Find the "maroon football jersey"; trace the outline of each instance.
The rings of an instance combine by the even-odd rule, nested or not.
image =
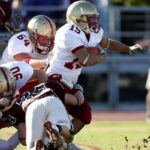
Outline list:
[[[19,105],[15,104],[10,108],[10,109],[5,112],[3,112],[3,115],[1,119],[0,120],[0,127],[5,127],[16,126],[21,123],[25,123],[25,112],[23,110]]]

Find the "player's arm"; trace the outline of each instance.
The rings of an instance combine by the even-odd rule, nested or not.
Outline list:
[[[8,141],[0,139],[0,149],[3,150],[12,150],[16,148],[19,143],[18,134],[18,132],[15,133],[7,140]]]
[[[25,123],[21,123],[17,126],[18,132],[18,137],[21,144],[25,146],[26,144],[26,132]]]
[[[75,105],[73,106],[82,105],[84,102],[83,87],[79,84],[77,84],[74,86],[74,90],[77,91],[73,94],[67,93],[65,95],[65,104],[70,105]]]
[[[14,59],[18,61],[22,61],[22,60],[26,62],[32,66],[33,68],[37,68],[41,69],[45,68],[46,63],[46,59],[39,60],[37,59],[32,59],[28,53],[22,53],[14,55]]]
[[[82,105],[84,101],[84,96],[82,92],[81,91],[77,91],[74,95],[69,93],[66,93],[65,96],[65,104],[68,105],[74,105],[72,106]]]
[[[143,48],[138,44],[132,46],[128,46],[120,42],[114,40],[108,39],[103,37],[100,43],[98,44],[103,48],[104,48],[118,52],[123,52],[133,54],[143,53]]]
[[[73,94],[71,94],[67,92],[66,91],[63,85],[58,82],[52,81],[54,80],[50,80],[47,82],[47,86],[53,90],[55,94],[59,97],[62,102],[67,105],[81,105],[84,101],[83,89],[81,85],[77,84],[78,85],[73,87],[75,88],[73,89],[75,93]],[[71,88],[69,87],[68,87],[69,89]],[[67,86],[66,84],[64,85]],[[66,82],[67,82],[66,80],[65,84]]]
[[[101,52],[98,54],[92,54],[88,53],[88,52],[87,48],[83,47],[79,48],[76,52],[75,50],[74,54],[78,59],[78,60],[80,63],[81,64],[84,66],[91,66],[104,61],[107,57],[107,55],[104,51],[104,53],[102,52],[101,54]]]
[[[48,77],[44,70],[40,69],[34,69],[32,77],[31,76],[30,80],[36,80],[40,83],[46,82],[48,79]]]

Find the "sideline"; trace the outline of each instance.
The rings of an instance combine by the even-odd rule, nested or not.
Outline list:
[[[103,112],[99,111],[95,111],[97,112],[92,112],[93,121],[145,121],[145,111],[101,111]]]

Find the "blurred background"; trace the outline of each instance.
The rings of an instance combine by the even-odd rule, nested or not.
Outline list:
[[[92,0],[90,1],[95,4],[100,14],[100,19],[101,25],[104,30],[104,35],[112,39],[120,41],[130,46],[139,43],[145,47],[145,54],[138,56],[131,56],[126,54],[120,53],[118,54],[107,51],[110,57],[104,62],[95,66],[83,69],[82,73],[78,81],[83,85],[85,94],[87,98],[90,102],[95,104],[101,109],[117,110],[122,109],[130,109],[145,110],[146,105],[146,101],[145,99],[147,91],[146,92],[145,85],[148,71],[150,64],[150,22],[150,0]],[[26,30],[26,24],[30,18],[36,15],[43,14],[47,15],[53,19],[58,29],[61,25],[65,24],[65,14],[68,7],[74,0],[9,0],[13,8],[13,15],[21,15],[21,18],[18,18],[18,25],[22,30]],[[4,39],[7,40],[11,36],[5,29],[1,27],[0,30],[0,39]],[[1,42],[0,52],[2,52],[4,48]]]

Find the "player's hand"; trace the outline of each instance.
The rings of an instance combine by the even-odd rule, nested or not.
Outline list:
[[[144,49],[141,45],[137,44],[132,46],[131,46],[129,51],[130,55],[144,54]]]

